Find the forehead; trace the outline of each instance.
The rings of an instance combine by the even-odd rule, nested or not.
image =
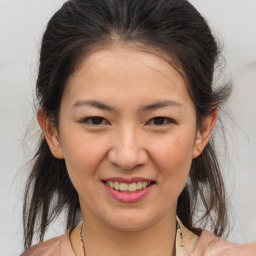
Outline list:
[[[123,69],[122,71],[129,72],[128,68],[132,66],[139,68],[140,72],[142,66],[160,72],[164,75],[168,75],[172,76],[172,73],[179,73],[182,77],[182,73],[178,69],[173,67],[174,61],[160,50],[158,50],[148,47],[140,45],[132,44],[122,44],[114,43],[106,47],[100,48],[98,47],[83,58],[75,73],[80,73],[80,74],[88,68],[88,69],[96,67],[101,69],[103,71],[119,72]]]
[[[178,71],[174,68],[163,54],[147,48],[139,49],[135,47],[131,47],[126,45],[113,45],[110,47],[97,50],[84,57],[77,69],[68,80],[65,93],[69,95],[83,93],[100,93],[104,92],[108,94],[114,90],[114,93],[131,91],[138,96],[141,91],[143,96],[153,97],[157,94],[168,97],[168,94],[178,97],[182,97],[188,99],[188,95],[185,83],[183,78]]]

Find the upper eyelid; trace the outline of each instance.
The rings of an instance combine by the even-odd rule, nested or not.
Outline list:
[[[98,124],[98,127],[100,125],[104,125],[106,123],[110,124],[110,122],[105,118],[104,117],[95,115],[96,116],[91,116],[85,117],[80,120],[81,123],[87,123],[85,122],[90,123],[88,122],[94,118],[100,118],[102,119],[104,123],[102,124]],[[170,122],[168,123],[177,123],[173,118],[162,116],[157,116],[150,118],[146,123],[146,125],[153,121],[153,120],[159,118],[163,118],[166,122],[166,120]],[[93,125],[97,126],[96,124],[90,124]],[[164,125],[163,123],[162,125]]]
[[[109,124],[109,122],[106,118],[99,116],[90,116],[83,118],[79,121],[82,123],[86,123],[86,120],[88,124],[89,122],[87,121],[92,120],[92,118],[100,118],[104,121]],[[93,125],[97,126],[96,124],[91,124],[89,125]],[[102,124],[98,124],[98,127],[100,125],[104,125]]]
[[[171,122],[169,123],[177,123],[173,118],[161,116],[157,116],[152,118],[146,123],[148,123],[152,121],[157,118],[161,118],[165,119],[165,122],[167,120]]]

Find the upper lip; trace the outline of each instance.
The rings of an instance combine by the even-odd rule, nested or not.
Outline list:
[[[154,180],[146,178],[140,177],[125,178],[123,177],[110,177],[112,178],[107,178],[102,181],[111,181],[115,182],[115,181],[123,183],[127,183],[127,184],[131,183],[140,182],[153,182]]]

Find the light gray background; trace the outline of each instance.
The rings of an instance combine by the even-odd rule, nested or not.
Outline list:
[[[26,128],[33,115],[33,104],[32,92],[36,81],[37,67],[41,36],[44,30],[46,23],[51,16],[62,4],[64,0],[0,0],[0,160],[1,167],[0,178],[0,256],[20,255],[22,248],[22,227],[21,216],[22,194],[26,170],[21,168],[27,160],[25,154],[26,148],[22,142]],[[230,161],[224,160],[224,173],[226,182],[228,186],[228,193],[232,206],[231,211],[233,218],[234,228],[230,235],[229,239],[236,242],[242,243],[256,240],[256,172],[255,168],[256,162],[256,55],[256,0],[193,0],[192,2],[208,20],[216,33],[221,35],[225,44],[225,54],[227,62],[227,74],[233,77],[234,88],[232,97],[230,101],[230,107],[233,117],[233,122],[227,122],[230,136],[229,141]],[[47,238],[63,232],[61,220],[47,233]]]

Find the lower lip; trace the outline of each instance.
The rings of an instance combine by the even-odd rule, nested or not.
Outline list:
[[[115,199],[122,202],[128,203],[132,203],[137,202],[141,200],[148,195],[152,188],[153,188],[154,184],[150,184],[149,186],[144,189],[143,190],[131,193],[123,192],[118,191],[108,186],[107,184],[103,183],[109,194]]]

